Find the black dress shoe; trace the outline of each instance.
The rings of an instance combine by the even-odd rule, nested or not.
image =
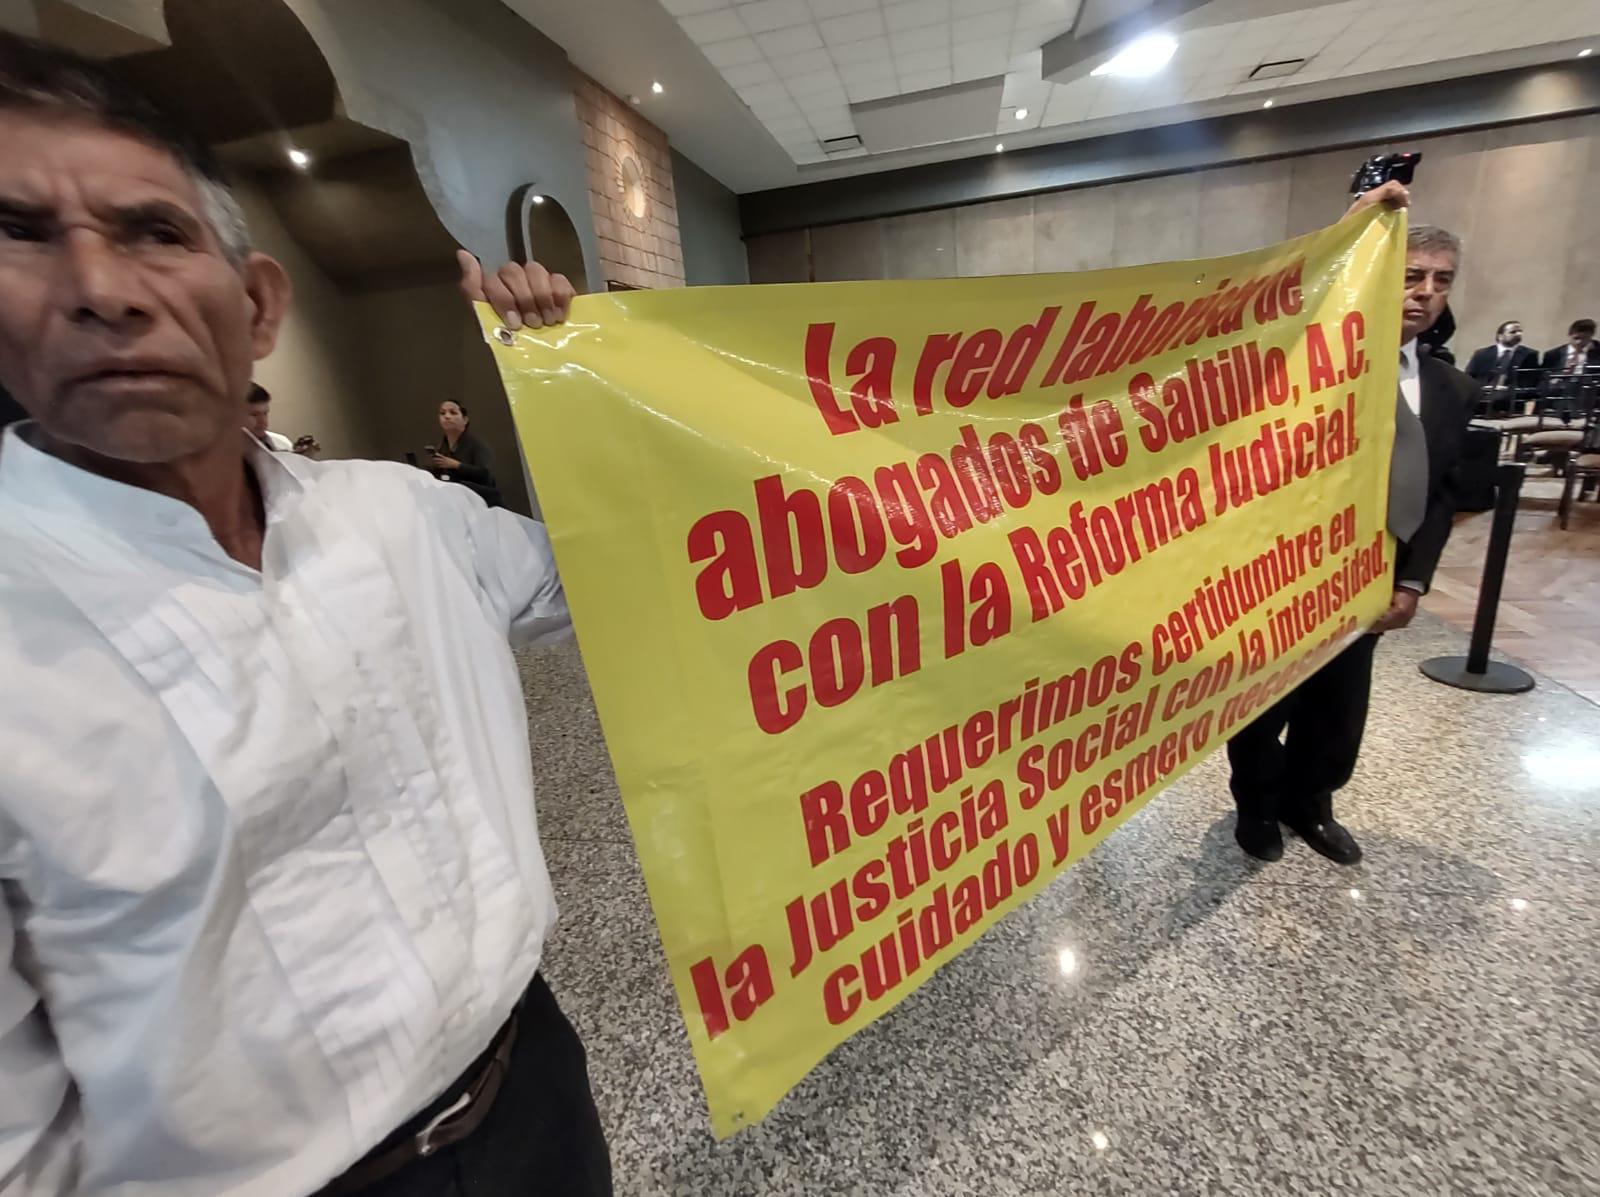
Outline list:
[[[1340,824],[1330,818],[1322,822],[1290,825],[1292,830],[1297,834],[1316,852],[1341,865],[1354,865],[1362,859],[1362,850],[1352,835]]]
[[[1274,862],[1283,858],[1284,846],[1278,823],[1274,820],[1241,818],[1236,823],[1235,839],[1243,851],[1251,857],[1268,862]]]

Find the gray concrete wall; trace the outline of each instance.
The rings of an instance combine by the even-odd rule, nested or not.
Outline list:
[[[254,378],[272,393],[271,428],[293,439],[303,434],[314,434],[328,458],[379,456],[378,428],[372,407],[371,376],[362,328],[351,299],[291,237],[266,194],[246,180],[234,187],[248,220],[255,247],[280,261],[291,278],[295,294],[273,353],[255,366]]]
[[[742,238],[737,196],[683,155],[673,150],[671,159],[678,225],[687,285],[743,284],[749,281],[746,256]]]
[[[487,262],[506,260],[505,216],[510,195],[525,182],[558,199],[569,214],[589,212],[583,140],[576,113],[570,64],[563,50],[495,0],[285,0],[317,42],[333,72],[349,116],[409,141],[421,181],[443,224],[456,239]],[[590,279],[598,278],[598,249],[591,220],[574,218]]]
[[[1236,252],[1309,232],[1335,220],[1347,205],[1346,188],[1353,169],[1366,155],[1394,148],[1420,148],[1426,155],[1415,188],[1414,220],[1442,224],[1464,238],[1465,254],[1452,305],[1460,328],[1451,344],[1460,357],[1489,341],[1502,319],[1522,319],[1531,344],[1544,348],[1562,341],[1567,323],[1580,316],[1600,316],[1600,243],[1590,229],[1590,214],[1600,209],[1600,116],[1586,115],[1409,141],[1404,147],[1375,145],[797,231],[753,237],[747,242],[752,282],[963,276],[1083,270]]]

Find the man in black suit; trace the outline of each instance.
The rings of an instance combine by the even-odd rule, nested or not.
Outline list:
[[[1585,318],[1574,321],[1570,326],[1568,342],[1546,352],[1542,363],[1546,378],[1546,393],[1557,400],[1551,407],[1563,421],[1570,421],[1583,390],[1583,384],[1577,381],[1581,376],[1600,374],[1600,344],[1595,343],[1596,320]]]
[[[1503,323],[1496,331],[1495,344],[1476,350],[1469,361],[1466,370],[1467,375],[1482,385],[1494,409],[1510,413],[1514,408],[1516,398],[1537,395],[1537,385],[1529,386],[1527,380],[1519,376],[1519,372],[1537,370],[1540,365],[1540,356],[1537,350],[1523,344],[1523,328],[1520,321],[1511,320]]]
[[[1429,225],[1410,229],[1403,304],[1400,381],[1395,405],[1396,437],[1390,477],[1388,524],[1397,541],[1392,604],[1371,630],[1232,738],[1228,745],[1232,791],[1238,807],[1236,838],[1244,852],[1261,860],[1274,861],[1283,855],[1280,821],[1302,837],[1311,848],[1340,864],[1356,864],[1362,853],[1353,836],[1333,818],[1332,795],[1350,780],[1358,757],[1368,709],[1374,648],[1383,633],[1405,627],[1413,619],[1419,598],[1426,593],[1448,536],[1456,506],[1457,464],[1479,387],[1456,368],[1418,350],[1417,339],[1443,312],[1459,263],[1459,242],[1452,234]],[[1380,201],[1403,207],[1409,199],[1401,184],[1389,183],[1356,201],[1358,209]]]
[[[1567,343],[1548,350],[1544,355],[1542,366],[1547,374],[1574,374],[1586,369],[1600,369],[1600,345],[1595,339],[1597,326],[1595,320],[1586,318],[1574,321],[1569,328],[1569,339]]]

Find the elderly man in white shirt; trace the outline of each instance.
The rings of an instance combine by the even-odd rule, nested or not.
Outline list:
[[[242,217],[204,151],[91,65],[14,37],[0,39],[0,379],[33,418],[6,431],[0,460],[0,1193],[237,1194],[610,1193],[610,1169],[579,1042],[536,972],[556,912],[537,833],[525,713],[510,647],[566,626],[566,606],[543,528],[399,464],[315,461],[267,451],[239,428],[253,363],[270,353],[290,295],[282,267],[249,248]],[[515,325],[563,320],[572,288],[536,266],[506,267],[486,281],[466,255],[463,287]]]

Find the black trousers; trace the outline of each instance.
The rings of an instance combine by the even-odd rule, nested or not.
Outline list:
[[[1369,704],[1373,655],[1379,637],[1365,634],[1234,736],[1228,743],[1232,790],[1241,819],[1277,820],[1293,825],[1325,821],[1332,817],[1331,795],[1349,781],[1357,762]]]
[[[362,1197],[612,1197],[611,1163],[590,1086],[583,1046],[542,978],[536,976],[522,1003],[508,1074],[485,1121],[466,1139],[360,1190]]]

